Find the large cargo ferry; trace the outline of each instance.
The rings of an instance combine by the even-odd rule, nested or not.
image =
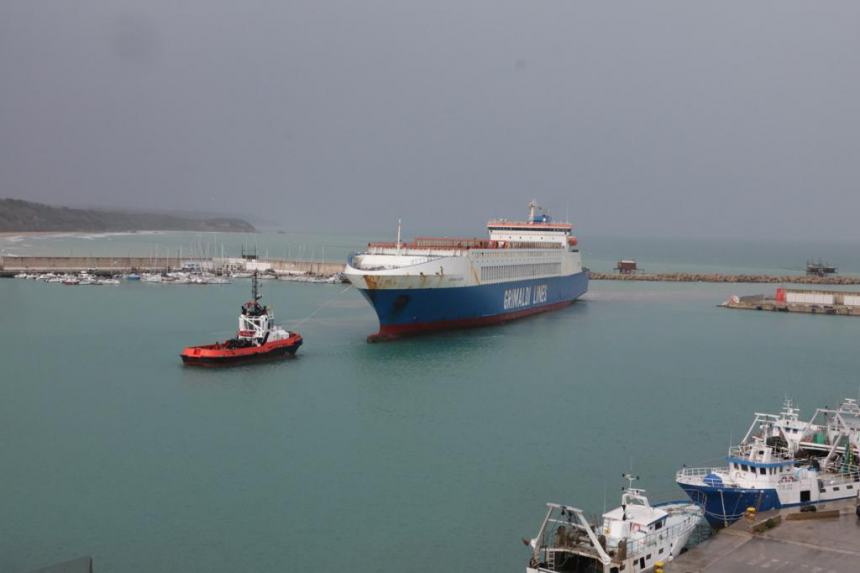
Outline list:
[[[350,256],[345,272],[347,279],[364,295],[379,316],[379,332],[367,338],[373,341],[437,330],[471,327],[498,323],[567,306],[585,293],[588,286],[587,271],[583,269],[580,251],[570,223],[556,223],[534,202],[530,202],[528,221],[493,220],[488,223],[489,239],[417,238],[410,243],[398,241],[391,243],[370,243],[366,251]]]

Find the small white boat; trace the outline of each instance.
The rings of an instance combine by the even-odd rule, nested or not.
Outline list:
[[[656,563],[671,561],[682,552],[695,528],[704,522],[702,509],[693,504],[680,502],[651,506],[643,490],[628,487],[623,490],[621,506],[603,514],[601,524],[590,524],[582,509],[551,503],[547,504],[548,510],[536,537],[526,541],[532,552],[526,571],[530,573],[638,573],[653,570]],[[635,476],[625,475],[632,485]]]

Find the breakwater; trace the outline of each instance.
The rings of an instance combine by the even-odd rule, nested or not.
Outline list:
[[[199,265],[209,270],[217,270],[241,267],[242,270],[255,268],[261,271],[271,270],[277,273],[310,275],[315,276],[333,276],[343,271],[345,264],[338,262],[310,261],[304,260],[300,261],[279,259],[262,259],[250,261],[239,259],[197,259],[173,257],[154,258],[150,257],[125,257],[97,256],[93,257],[33,256],[0,256],[0,276],[9,276],[22,272],[48,273],[75,273],[83,271],[89,271],[97,273],[116,274],[132,272],[165,272],[193,265]]]
[[[695,273],[632,273],[628,274],[595,272],[591,271],[590,280],[639,281],[664,282],[698,282],[721,283],[780,283],[830,285],[860,285],[860,276],[835,276],[781,275],[749,274]]]

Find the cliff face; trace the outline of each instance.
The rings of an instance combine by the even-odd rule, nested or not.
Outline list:
[[[112,211],[58,207],[15,199],[0,199],[0,232],[48,232],[52,231],[75,232],[109,232],[151,230],[195,231],[218,232],[256,232],[255,227],[246,221],[236,218],[196,218],[155,213]]]

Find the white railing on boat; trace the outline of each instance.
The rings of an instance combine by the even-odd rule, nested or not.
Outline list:
[[[655,548],[667,540],[678,538],[686,531],[695,528],[699,521],[694,513],[690,513],[688,521],[676,524],[648,534],[638,539],[627,538],[625,553],[627,559],[645,553],[650,549]],[[567,552],[574,553],[599,560],[600,556],[598,551],[587,537],[574,543],[563,545],[557,545],[553,544],[544,546],[545,550],[555,552]],[[606,551],[612,551],[612,559],[616,562],[619,558],[619,546],[605,546]],[[555,519],[549,519],[546,523],[558,526],[570,526],[571,522]],[[593,527],[594,532],[599,532],[601,528]]]
[[[727,473],[729,471],[729,467],[700,467],[698,468],[684,467],[676,472],[676,480],[680,480],[682,478],[689,478],[698,477],[703,478],[707,475],[717,472]]]
[[[786,449],[767,445],[750,443],[733,446],[729,451],[729,456],[744,458],[748,458],[755,449],[763,454],[766,450],[770,450],[772,458],[777,461],[785,461],[794,459],[793,454]]]
[[[680,537],[686,529],[692,530],[698,523],[699,519],[693,519],[691,514],[689,522],[679,523],[663,529],[647,534],[644,538],[628,541],[627,548],[627,557],[637,556],[645,553],[648,549],[657,547],[662,542],[668,539],[676,539]]]

